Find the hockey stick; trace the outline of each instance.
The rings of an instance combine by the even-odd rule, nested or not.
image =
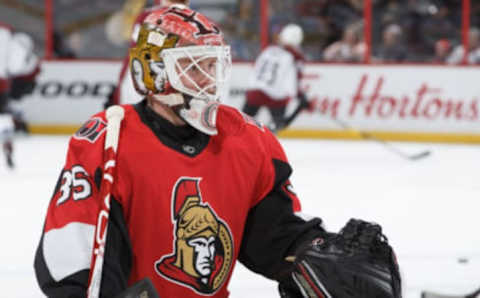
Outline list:
[[[476,298],[480,293],[480,288],[470,294],[464,295],[443,295],[432,292],[424,291],[421,295],[422,298]]]
[[[306,99],[305,95],[301,94],[299,96],[299,101],[300,101],[298,105],[292,113],[286,118],[282,121],[281,126],[275,129],[277,131],[285,128],[289,126],[298,115],[301,112],[305,109],[309,108],[308,100]]]
[[[93,249],[92,260],[89,280],[87,293],[89,298],[98,298],[100,293],[100,289],[103,265],[107,231],[107,226],[110,209],[110,197],[112,189],[116,164],[116,156],[120,131],[120,125],[124,115],[124,111],[122,107],[118,106],[112,106],[107,109],[106,113],[107,123],[104,150],[104,163],[103,176],[100,187],[100,196],[103,200],[100,209],[97,220]]]
[[[297,117],[299,113],[305,109],[307,108],[301,105],[297,105],[299,106],[292,112],[290,116],[289,116],[283,121],[282,126],[278,129],[282,129],[290,125],[291,122]]]
[[[427,150],[423,151],[413,154],[409,154],[402,151],[388,142],[382,139],[378,138],[373,135],[369,133],[364,131],[358,130],[354,128],[345,122],[339,119],[335,118],[330,118],[332,120],[344,129],[353,132],[357,134],[364,139],[375,141],[383,145],[386,149],[403,158],[414,161],[424,158],[430,155],[431,151]]]

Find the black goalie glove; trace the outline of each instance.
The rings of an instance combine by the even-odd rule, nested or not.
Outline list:
[[[339,234],[328,234],[322,238],[318,238],[298,249],[296,256],[288,259],[294,262],[294,269],[288,281],[280,282],[279,289],[282,298],[305,297],[336,298],[401,298],[401,281],[397,262],[393,251],[382,232],[379,225],[359,220],[351,219]]]

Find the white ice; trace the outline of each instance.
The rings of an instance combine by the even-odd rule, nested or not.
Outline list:
[[[302,201],[304,212],[322,217],[328,230],[337,231],[350,217],[360,218],[381,223],[391,243],[396,249],[403,276],[405,298],[419,298],[421,290],[425,289],[454,294],[465,294],[480,286],[480,237],[479,226],[480,186],[478,182],[478,162],[480,154],[478,146],[462,145],[394,143],[400,149],[411,154],[429,149],[433,154],[423,160],[413,161],[406,160],[388,151],[380,144],[373,142],[322,141],[316,140],[281,140],[294,170],[292,182]],[[15,157],[18,167],[13,171],[8,170],[2,156],[0,160],[0,196],[2,204],[0,222],[2,244],[0,250],[0,273],[1,297],[43,297],[37,285],[33,270],[34,253],[39,240],[48,203],[64,160],[68,138],[64,136],[32,136],[17,139]],[[252,273],[237,263],[229,288],[233,298],[278,297],[275,283]]]

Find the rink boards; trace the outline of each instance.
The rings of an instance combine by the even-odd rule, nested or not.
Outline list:
[[[466,66],[398,65],[307,64],[302,86],[312,103],[312,110],[302,113],[292,124],[288,130],[283,131],[280,135],[286,137],[310,137],[356,139],[361,138],[358,130],[367,131],[382,139],[393,140],[440,142],[457,142],[480,143],[480,135],[478,127],[480,117],[479,104],[480,87],[476,80],[480,75],[480,68]],[[34,133],[70,133],[76,130],[89,116],[102,110],[104,102],[116,83],[120,69],[120,61],[90,60],[45,61],[35,89],[32,95],[14,104],[22,110]],[[229,94],[223,102],[241,108],[244,102],[244,95],[249,83],[248,78],[251,73],[252,63],[234,63]],[[124,96],[131,102],[138,99],[129,84],[122,88]],[[344,130],[333,118],[346,123],[356,130]],[[266,110],[261,110],[259,118],[268,123],[269,116]],[[290,104],[288,111],[292,111],[297,103],[294,99]]]

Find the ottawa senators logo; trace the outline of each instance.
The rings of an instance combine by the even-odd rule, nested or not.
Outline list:
[[[73,137],[76,139],[83,140],[81,139],[86,140],[92,143],[94,143],[103,132],[105,131],[106,127],[106,122],[104,122],[101,118],[95,117],[90,119],[86,122],[86,123],[82,125],[74,135]]]
[[[189,288],[199,294],[212,295],[222,286],[229,274],[233,257],[233,245],[231,232],[228,227],[215,213],[208,203],[203,203],[199,187],[200,178],[181,177],[176,183],[172,192],[172,214],[175,225],[175,242],[172,254],[164,256],[155,262],[155,269],[159,275],[168,280]]]

